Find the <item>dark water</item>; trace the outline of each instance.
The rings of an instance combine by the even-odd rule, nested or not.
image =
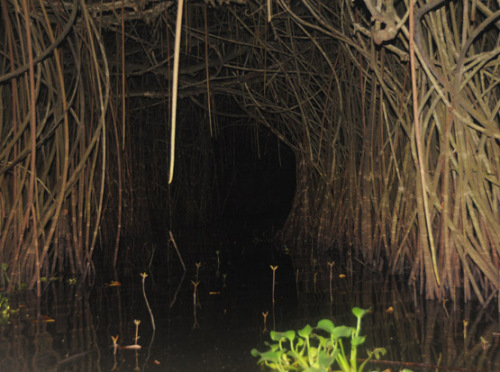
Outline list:
[[[196,307],[193,296],[196,269],[192,266],[183,278],[176,262],[149,270],[145,283],[145,290],[154,318],[156,329],[153,333],[151,318],[143,294],[141,270],[132,269],[125,275],[102,274],[97,276],[93,287],[83,290],[66,278],[51,282],[40,301],[30,293],[23,292],[9,296],[9,304],[14,313],[3,313],[0,331],[0,371],[258,371],[256,359],[249,354],[252,348],[266,349],[264,342],[269,340],[269,333],[264,330],[263,312],[268,312],[266,328],[279,330],[298,329],[309,323],[314,326],[319,319],[330,318],[336,323],[355,326],[356,319],[351,312],[353,305],[374,310],[363,319],[362,332],[368,339],[358,353],[360,357],[366,356],[364,348],[385,347],[389,352],[382,358],[393,363],[371,364],[366,370],[383,370],[387,368],[396,371],[407,368],[417,371],[434,371],[439,366],[461,371],[500,371],[498,304],[493,302],[485,308],[473,303],[424,301],[413,288],[391,277],[360,269],[351,274],[335,266],[333,272],[333,302],[330,302],[328,267],[302,268],[299,272],[299,287],[295,283],[295,271],[285,262],[277,262],[275,304],[271,301],[272,271],[268,263],[240,260],[226,261],[221,254],[219,266],[215,256],[202,263],[199,271]],[[111,336],[119,336],[118,344],[122,346],[135,344],[135,320],[140,320],[138,331],[140,350],[113,349]],[[108,286],[113,280],[117,280],[122,286]],[[464,335],[464,321],[468,332]]]

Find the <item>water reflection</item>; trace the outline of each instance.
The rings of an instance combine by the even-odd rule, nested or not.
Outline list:
[[[52,282],[44,300],[38,300],[30,291],[11,296],[11,308],[16,310],[9,315],[9,324],[1,327],[0,342],[0,371],[47,371],[64,370],[65,366],[77,364],[88,370],[100,370],[99,362],[101,351],[98,345],[94,324],[87,298],[76,291],[76,287],[67,285],[62,286]]]
[[[0,371],[145,371],[258,371],[256,360],[249,355],[252,347],[262,347],[270,329],[282,330],[302,328],[306,324],[315,325],[319,319],[329,317],[337,324],[354,325],[355,319],[351,312],[353,306],[373,309],[373,313],[363,318],[362,334],[367,335],[366,348],[381,346],[389,350],[384,359],[400,364],[371,364],[372,368],[398,370],[404,367],[417,371],[435,370],[438,366],[478,371],[500,371],[500,356],[498,310],[493,303],[485,309],[473,303],[424,301],[417,288],[411,287],[395,278],[359,268],[350,273],[334,265],[331,277],[329,265],[302,267],[287,279],[280,276],[280,268],[276,270],[275,303],[272,302],[272,272],[269,266],[250,266],[229,274],[224,281],[207,267],[198,274],[195,268],[184,277],[167,275],[163,272],[150,273],[151,281],[146,283],[145,288],[156,323],[155,333],[143,295],[140,271],[119,281],[97,284],[90,290],[82,291],[64,280],[52,282],[41,300],[26,291],[9,297],[9,306],[14,310],[0,329]],[[137,343],[142,349],[126,348]],[[113,348],[113,337],[118,347]]]
[[[353,325],[353,318],[349,310],[355,306],[374,309],[372,315],[363,318],[363,331],[368,337],[367,343],[369,347],[384,346],[389,352],[383,359],[402,362],[399,366],[422,371],[441,369],[481,371],[500,371],[500,362],[499,343],[500,339],[497,303],[484,308],[477,303],[461,301],[458,293],[456,303],[448,301],[427,301],[420,295],[418,289],[405,283],[393,276],[384,276],[367,269],[359,269],[351,274],[338,270],[333,277],[334,296],[330,306],[329,295],[330,277],[327,272],[329,268],[307,267],[299,286],[305,291],[300,296],[300,321],[293,327],[298,327],[308,319],[315,319],[327,315],[338,323]],[[323,279],[316,285],[322,289],[318,291],[308,291],[314,281],[313,271]]]

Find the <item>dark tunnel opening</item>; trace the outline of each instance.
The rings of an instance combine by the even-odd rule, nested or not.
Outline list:
[[[271,238],[282,227],[291,208],[295,190],[295,158],[291,149],[284,145],[268,130],[262,126],[242,128],[237,126],[229,126],[223,130],[216,146],[216,156],[221,167],[217,170],[220,183],[217,188],[218,198],[221,204],[218,225],[229,239],[240,240]]]

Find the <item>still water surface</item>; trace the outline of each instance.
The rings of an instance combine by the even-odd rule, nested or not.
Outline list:
[[[51,282],[40,301],[27,291],[9,297],[9,306],[17,311],[4,318],[0,331],[0,371],[243,371],[260,371],[250,353],[251,348],[266,349],[264,342],[269,340],[269,330],[299,329],[308,324],[315,325],[319,319],[330,318],[338,325],[342,324],[354,326],[356,319],[350,311],[353,306],[374,309],[363,320],[362,334],[367,335],[366,348],[385,347],[388,352],[382,359],[398,364],[371,364],[368,370],[383,370],[387,368],[396,371],[407,368],[417,371],[454,370],[459,371],[500,371],[499,321],[496,299],[486,308],[470,303],[424,301],[413,288],[395,278],[359,268],[350,273],[334,266],[332,281],[332,302],[329,294],[330,280],[328,267],[301,268],[298,273],[299,285],[295,281],[297,272],[283,265],[276,270],[275,305],[272,305],[272,271],[267,263],[225,263],[222,256],[218,265],[215,259],[200,265],[197,279],[195,266],[183,276],[176,269],[162,268],[149,269],[144,288],[157,327],[154,331],[143,291],[141,273],[146,270],[130,270],[125,274],[98,274],[92,287],[83,290],[64,278]],[[135,344],[136,329],[141,350],[113,349],[112,336],[117,337],[120,347]],[[266,311],[269,315],[265,324],[263,315]],[[366,356],[363,346],[358,355]]]

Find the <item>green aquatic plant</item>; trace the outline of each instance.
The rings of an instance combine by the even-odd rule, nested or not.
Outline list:
[[[11,310],[11,309],[9,301],[9,298],[1,293],[0,294],[0,326],[9,324],[10,320],[10,315],[15,311]]]
[[[256,348],[251,351],[252,356],[259,357],[258,364],[263,365],[272,370],[281,371],[329,371],[335,361],[342,372],[361,372],[369,360],[373,357],[378,358],[387,351],[383,348],[377,348],[371,351],[367,351],[368,356],[358,368],[357,355],[357,348],[364,343],[366,337],[360,335],[362,317],[370,311],[355,307],[351,310],[357,319],[357,327],[335,326],[331,320],[327,319],[320,320],[314,329],[309,325],[298,331],[291,330],[284,332],[270,331],[270,338],[276,343],[268,344],[269,350],[260,353]],[[349,356],[344,348],[343,339],[349,339],[351,348]]]

